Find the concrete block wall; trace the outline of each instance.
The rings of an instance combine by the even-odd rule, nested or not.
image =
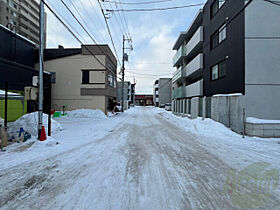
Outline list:
[[[275,123],[269,123],[265,124],[259,123],[250,123],[246,122],[246,134],[251,136],[268,137],[266,138],[275,137],[280,137],[280,122],[279,124]]]
[[[192,98],[191,101],[191,119],[194,119],[198,117],[199,111],[199,97],[194,97],[196,98]]]

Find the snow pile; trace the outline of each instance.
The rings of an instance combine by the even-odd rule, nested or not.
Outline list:
[[[12,123],[9,124],[9,127],[11,131],[18,131],[22,126],[22,128],[33,136],[36,136],[38,131],[38,112],[34,112],[32,113],[26,114],[24,115],[16,121]],[[52,135],[56,134],[63,130],[63,129],[60,124],[56,121],[52,119],[51,121],[52,131]],[[48,116],[47,114],[43,114],[43,125],[45,128],[46,134],[48,131]]]
[[[106,118],[106,115],[100,110],[84,109],[76,109],[78,110],[69,111],[67,112],[67,116],[71,118],[85,118],[98,119],[102,119]]]
[[[260,124],[280,124],[280,120],[268,120],[255,118],[251,117],[247,117],[246,120],[247,123]]]

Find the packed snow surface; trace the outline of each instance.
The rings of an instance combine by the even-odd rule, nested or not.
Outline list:
[[[9,127],[11,131],[18,131],[22,126],[22,128],[33,136],[36,136],[38,132],[37,133],[38,123],[38,112],[32,112],[34,113],[29,113],[24,115],[20,118],[14,122],[10,123],[9,123],[8,127]],[[60,124],[60,123],[53,119],[51,119],[51,130],[53,135],[58,133],[62,131],[63,130]],[[45,128],[46,134],[48,131],[48,116],[47,114],[43,114],[43,125]]]
[[[152,210],[159,209],[163,210],[176,209],[243,209],[232,198],[230,192],[223,190],[229,173],[233,168],[238,172],[256,162],[265,162],[271,168],[279,171],[280,147],[277,139],[266,139],[247,137],[243,138],[221,124],[208,119],[204,121],[200,118],[195,120],[175,116],[171,113],[161,109],[149,107],[136,107],[112,117],[101,119],[78,118],[78,119],[62,117],[57,119],[65,130],[50,137],[44,142],[40,142],[33,139],[22,144],[14,144],[7,147],[6,153],[0,153],[0,187],[1,191],[0,202],[0,209],[143,209]],[[263,196],[268,200],[256,209],[279,209],[280,203],[280,190],[278,185],[269,197]],[[238,187],[243,192],[255,193],[255,189],[246,184]],[[256,200],[247,199],[251,194],[246,196],[237,198],[254,203]]]
[[[102,119],[106,118],[106,115],[100,110],[84,109],[76,109],[78,110],[69,111],[67,112],[67,116],[71,118],[85,118],[98,119]]]
[[[247,117],[246,120],[247,123],[262,124],[280,124],[280,120],[272,120],[260,119],[251,117]]]

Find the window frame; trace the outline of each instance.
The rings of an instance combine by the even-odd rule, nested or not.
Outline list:
[[[91,83],[90,80],[90,72],[103,71],[104,71],[106,75],[106,70],[102,69],[81,69],[82,74],[81,83],[83,85],[106,85],[106,82],[95,83]],[[83,72],[85,72],[88,71],[88,82],[90,83],[83,83]]]
[[[215,16],[225,4],[227,0],[214,0],[212,4],[210,6],[210,19],[213,19]],[[216,12],[214,14],[213,12],[213,8],[216,3],[218,7],[218,8]],[[223,2],[220,6],[220,1],[224,1]]]
[[[226,75],[227,69],[227,64],[226,59],[225,59],[221,61],[212,66],[211,67],[211,81],[216,81],[220,79],[225,78],[227,74]],[[217,70],[217,78],[213,79],[213,73],[214,67],[218,66],[216,67],[218,67]],[[224,65],[224,72],[221,76],[221,69],[222,71],[221,66]]]
[[[227,24],[226,22],[224,23],[212,34],[210,38],[211,40],[210,39],[211,50],[215,49],[218,46],[222,43],[227,39]],[[221,40],[220,39],[220,34],[222,34],[221,31],[222,33],[225,29],[225,38]],[[214,37],[216,38],[217,36],[217,40],[218,40],[216,44],[214,46],[214,43],[213,45]]]

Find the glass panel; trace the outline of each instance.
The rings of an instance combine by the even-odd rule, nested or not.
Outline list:
[[[219,35],[220,34],[216,33],[212,36],[211,46],[212,44],[211,48],[212,46],[212,49],[216,47],[219,43]]]
[[[214,80],[218,79],[218,65],[216,65],[212,67],[212,80]]]
[[[219,78],[226,76],[226,61],[224,61],[220,63],[219,66]]]
[[[221,8],[225,2],[227,0],[219,0],[219,8]]]
[[[219,43],[220,43],[226,39],[226,25],[223,25],[219,30]]]

